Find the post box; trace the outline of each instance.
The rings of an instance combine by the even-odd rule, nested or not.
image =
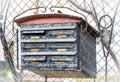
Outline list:
[[[42,75],[46,77],[55,78],[75,78],[86,77],[84,78],[96,77],[96,38],[98,35],[97,31],[91,26],[82,18],[81,17],[73,16],[65,14],[42,14],[40,15],[34,15],[25,17],[15,20],[15,21],[20,28],[19,29],[19,34],[18,32],[19,38],[18,45],[20,49],[17,49],[19,53],[18,53],[21,64],[21,68],[24,70],[29,70],[35,73]]]

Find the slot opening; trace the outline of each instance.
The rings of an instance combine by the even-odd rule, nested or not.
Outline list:
[[[39,35],[45,35],[46,31],[23,31],[22,34],[25,35],[34,35],[32,36]]]

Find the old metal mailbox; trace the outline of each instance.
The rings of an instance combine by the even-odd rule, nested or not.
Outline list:
[[[35,73],[48,77],[56,77],[65,78],[70,77],[68,78],[75,77],[73,78],[86,77],[96,77],[96,44],[95,40],[98,35],[97,31],[89,25],[86,26],[88,27],[85,27],[86,21],[79,17],[63,14],[43,14],[41,15],[35,15],[22,18],[15,20],[19,27],[20,25],[19,32],[19,40],[18,45],[20,49],[18,49],[19,51],[18,55],[21,57],[17,59],[20,59],[21,64],[21,68],[27,70],[33,71]]]

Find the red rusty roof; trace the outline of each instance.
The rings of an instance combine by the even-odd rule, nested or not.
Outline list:
[[[23,24],[21,25],[26,24],[39,24],[52,23],[59,23],[72,22],[80,22],[84,20],[80,17],[70,15],[64,14],[41,14],[39,15],[33,15],[25,17],[15,20],[15,22],[19,25]]]

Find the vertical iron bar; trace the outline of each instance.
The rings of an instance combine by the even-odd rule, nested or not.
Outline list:
[[[105,60],[105,82],[108,82],[108,76],[107,69],[108,71],[107,65],[108,65],[107,61],[108,57],[106,55]]]
[[[17,30],[17,67],[19,70],[19,49],[18,40],[19,42],[18,37],[18,28]]]

